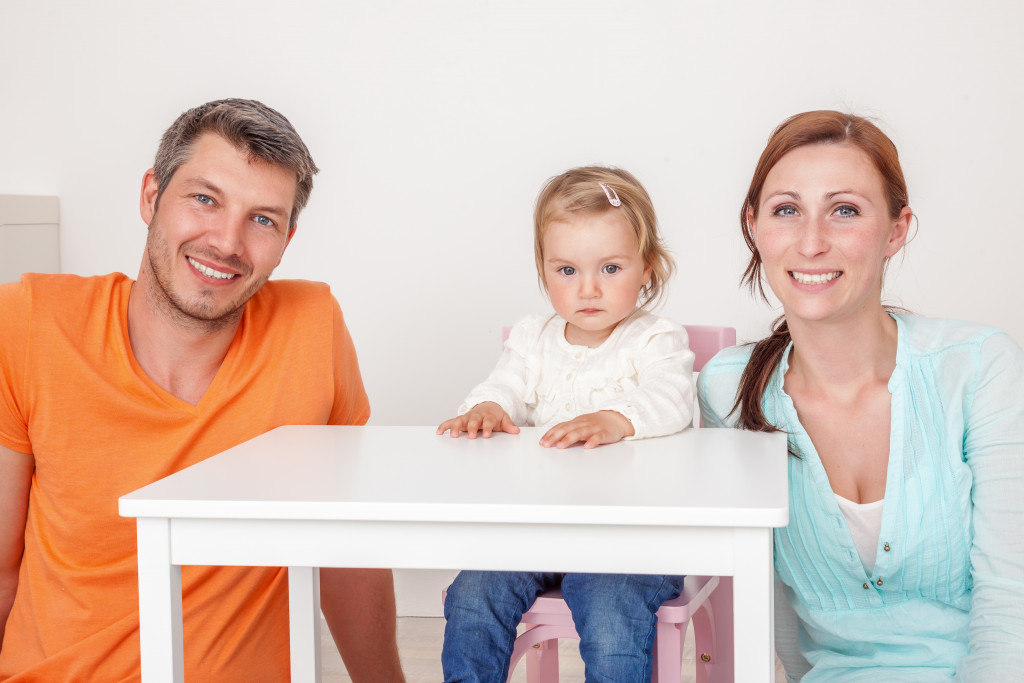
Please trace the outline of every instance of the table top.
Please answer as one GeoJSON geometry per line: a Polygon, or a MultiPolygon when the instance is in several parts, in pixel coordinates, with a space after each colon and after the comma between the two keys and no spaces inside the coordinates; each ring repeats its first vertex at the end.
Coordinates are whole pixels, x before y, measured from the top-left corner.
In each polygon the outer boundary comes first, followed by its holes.
{"type": "Polygon", "coordinates": [[[544,448],[537,443],[543,431],[525,426],[519,435],[495,434],[491,439],[439,436],[428,426],[283,426],[120,498],[120,515],[132,517],[335,520],[776,527],[788,524],[787,451],[785,435],[718,429],[689,429],[671,436],[616,443],[588,450],[578,446],[563,450],[544,448]]]}

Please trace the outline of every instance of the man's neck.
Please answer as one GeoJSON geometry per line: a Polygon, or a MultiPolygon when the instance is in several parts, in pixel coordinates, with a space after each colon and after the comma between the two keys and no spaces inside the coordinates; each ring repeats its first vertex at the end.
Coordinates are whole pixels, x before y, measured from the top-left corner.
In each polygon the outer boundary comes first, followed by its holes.
{"type": "Polygon", "coordinates": [[[132,352],[140,366],[153,381],[170,394],[192,405],[197,405],[211,384],[227,353],[239,325],[240,319],[227,324],[221,322],[217,325],[187,324],[162,310],[159,304],[150,300],[152,295],[139,281],[132,286],[128,308],[128,333],[132,352]]]}

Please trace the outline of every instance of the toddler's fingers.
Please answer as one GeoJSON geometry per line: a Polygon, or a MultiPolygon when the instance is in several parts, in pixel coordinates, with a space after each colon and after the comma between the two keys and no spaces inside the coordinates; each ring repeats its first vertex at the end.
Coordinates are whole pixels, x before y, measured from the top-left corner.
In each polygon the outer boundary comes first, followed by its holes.
{"type": "Polygon", "coordinates": [[[469,417],[465,426],[465,431],[470,439],[476,438],[479,428],[480,430],[482,418],[477,414],[471,414],[469,417]]]}
{"type": "Polygon", "coordinates": [[[519,427],[515,424],[507,414],[503,414],[499,426],[502,431],[512,434],[516,434],[520,431],[519,427]]]}

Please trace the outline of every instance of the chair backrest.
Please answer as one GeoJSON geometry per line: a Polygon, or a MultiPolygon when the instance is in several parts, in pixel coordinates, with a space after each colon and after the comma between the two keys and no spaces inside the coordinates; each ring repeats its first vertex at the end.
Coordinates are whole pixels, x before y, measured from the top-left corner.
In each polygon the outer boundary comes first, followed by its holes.
{"type": "Polygon", "coordinates": [[[731,327],[713,326],[684,325],[689,338],[689,345],[695,356],[693,371],[699,372],[703,367],[718,351],[736,344],[736,329],[731,327]]]}
{"type": "MultiPolygon", "coordinates": [[[[736,328],[717,326],[684,325],[689,338],[689,345],[695,356],[693,371],[698,372],[719,350],[736,344],[736,328]]],[[[512,328],[507,326],[502,329],[502,342],[506,341],[512,328]]]]}

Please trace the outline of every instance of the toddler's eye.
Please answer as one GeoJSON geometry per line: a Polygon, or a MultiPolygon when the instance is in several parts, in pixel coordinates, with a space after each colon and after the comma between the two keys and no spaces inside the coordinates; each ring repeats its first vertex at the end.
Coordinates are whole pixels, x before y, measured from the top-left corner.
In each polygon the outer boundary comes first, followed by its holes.
{"type": "Polygon", "coordinates": [[[565,266],[558,269],[558,272],[566,276],[570,276],[575,274],[576,272],[575,268],[569,266],[565,266]]]}
{"type": "Polygon", "coordinates": [[[604,273],[610,275],[615,273],[621,270],[620,266],[613,264],[607,264],[602,269],[604,273]]]}

